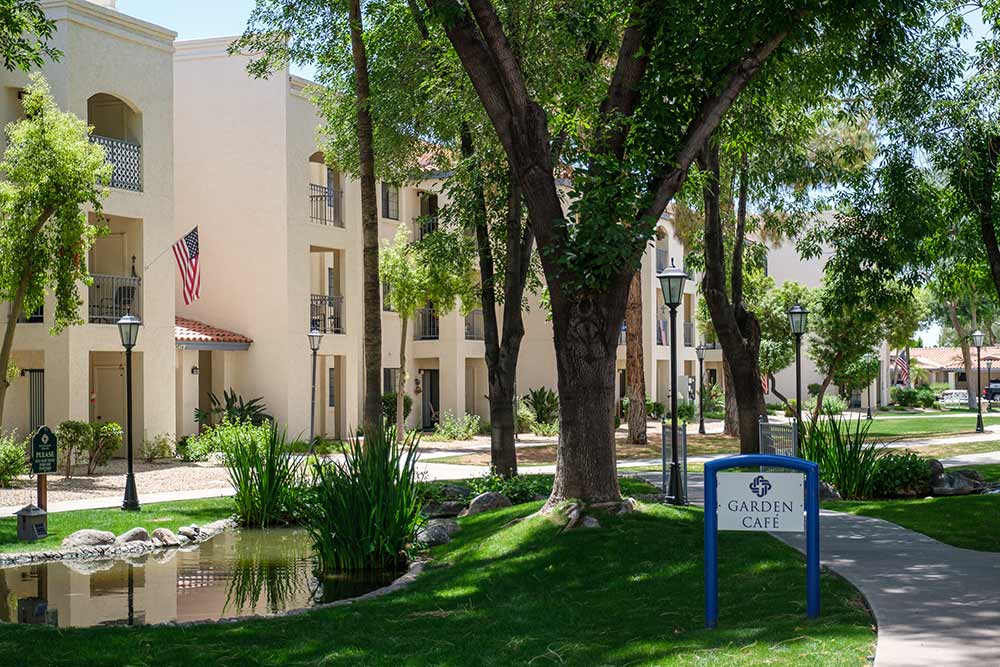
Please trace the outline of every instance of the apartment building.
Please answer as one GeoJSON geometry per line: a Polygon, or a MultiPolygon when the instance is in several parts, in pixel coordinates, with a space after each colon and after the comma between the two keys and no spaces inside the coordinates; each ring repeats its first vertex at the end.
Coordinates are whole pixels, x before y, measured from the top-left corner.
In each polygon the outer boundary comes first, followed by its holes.
{"type": "MultiPolygon", "coordinates": [[[[114,170],[101,221],[90,211],[91,222],[107,224],[111,233],[99,239],[88,257],[94,284],[80,287],[82,326],[73,326],[57,336],[50,335],[54,302],[50,298],[40,312],[29,314],[16,329],[13,360],[20,370],[6,398],[3,428],[25,433],[43,423],[54,426],[66,419],[125,422],[124,354],[115,322],[127,313],[141,317],[144,324],[134,352],[134,434],[140,442],[144,434],[174,433],[175,416],[174,393],[168,379],[174,376],[174,267],[168,253],[174,236],[173,213],[173,31],[116,12],[113,0],[42,0],[41,6],[57,27],[52,43],[64,56],[41,67],[60,108],[84,119],[94,127],[92,141],[103,146],[114,170]]],[[[21,94],[28,76],[0,70],[0,122],[5,124],[23,117],[21,94]]],[[[0,318],[9,317],[9,308],[2,307],[0,318]]]]}

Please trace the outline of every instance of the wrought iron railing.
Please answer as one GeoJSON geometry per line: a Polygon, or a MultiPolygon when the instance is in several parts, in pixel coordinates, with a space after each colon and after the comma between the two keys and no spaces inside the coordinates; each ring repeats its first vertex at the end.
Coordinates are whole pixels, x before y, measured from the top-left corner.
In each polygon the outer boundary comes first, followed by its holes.
{"type": "Polygon", "coordinates": [[[312,294],[310,298],[310,329],[315,329],[323,333],[344,334],[345,330],[343,300],[343,296],[312,294]]]}
{"type": "Polygon", "coordinates": [[[439,320],[436,314],[432,308],[425,308],[417,310],[416,317],[414,336],[416,340],[435,340],[439,338],[439,320]]]}
{"type": "Polygon", "coordinates": [[[483,311],[480,309],[476,309],[465,316],[465,340],[484,340],[485,325],[484,324],[483,311]]]}
{"type": "Polygon", "coordinates": [[[344,228],[343,205],[343,194],[341,190],[310,183],[310,218],[312,222],[344,228]]]}
{"type": "Polygon", "coordinates": [[[418,228],[418,240],[421,240],[428,235],[438,229],[438,219],[435,217],[424,216],[417,220],[418,228]]]}
{"type": "Polygon", "coordinates": [[[99,145],[104,149],[107,162],[113,165],[113,170],[109,185],[114,188],[142,192],[142,152],[141,145],[133,142],[96,135],[90,135],[90,142],[99,145]]]}
{"type": "Polygon", "coordinates": [[[88,318],[90,323],[103,324],[115,324],[121,318],[129,314],[141,318],[142,314],[141,302],[142,298],[141,279],[137,277],[99,274],[92,274],[92,284],[89,289],[89,297],[88,318]]]}
{"type": "Polygon", "coordinates": [[[669,266],[668,253],[667,249],[656,248],[656,273],[662,273],[669,266]]]}
{"type": "Polygon", "coordinates": [[[693,322],[688,321],[683,323],[683,331],[684,347],[690,347],[694,346],[695,334],[695,326],[693,322]]]}

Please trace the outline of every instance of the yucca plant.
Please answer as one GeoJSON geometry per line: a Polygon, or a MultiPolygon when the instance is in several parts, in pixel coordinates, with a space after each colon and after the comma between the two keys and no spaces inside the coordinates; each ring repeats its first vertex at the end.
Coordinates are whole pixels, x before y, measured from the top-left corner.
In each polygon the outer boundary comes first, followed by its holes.
{"type": "Polygon", "coordinates": [[[314,464],[314,485],[303,521],[311,536],[322,575],[349,572],[374,572],[398,569],[407,561],[409,548],[421,523],[421,503],[415,467],[417,458],[418,437],[412,431],[397,445],[394,427],[366,427],[364,440],[354,437],[349,442],[342,461],[314,464]]]}
{"type": "Polygon", "coordinates": [[[541,424],[547,424],[557,421],[559,417],[559,403],[557,394],[554,391],[543,386],[529,391],[524,401],[531,410],[535,418],[535,421],[541,424]]]}
{"type": "Polygon", "coordinates": [[[295,455],[286,440],[285,434],[272,425],[267,431],[263,441],[258,437],[261,431],[236,432],[225,451],[225,461],[231,482],[236,492],[234,498],[237,518],[242,525],[249,527],[263,527],[287,522],[292,510],[290,501],[297,485],[301,484],[303,459],[295,455]]]}
{"type": "Polygon", "coordinates": [[[861,417],[850,419],[836,413],[832,410],[826,410],[824,419],[814,420],[807,426],[801,445],[801,456],[819,464],[821,478],[834,486],[845,499],[860,499],[870,497],[873,490],[873,482],[876,476],[884,450],[884,446],[868,440],[868,433],[872,422],[861,417]]]}

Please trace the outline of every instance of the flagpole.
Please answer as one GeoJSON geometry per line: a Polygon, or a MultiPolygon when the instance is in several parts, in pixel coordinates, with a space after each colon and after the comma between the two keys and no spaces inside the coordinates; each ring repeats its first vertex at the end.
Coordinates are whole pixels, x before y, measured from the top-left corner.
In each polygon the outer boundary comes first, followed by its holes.
{"type": "MultiPolygon", "coordinates": [[[[144,265],[143,270],[144,273],[154,263],[168,251],[172,249],[177,242],[175,241],[170,244],[147,264],[144,265]]],[[[182,239],[192,232],[197,229],[197,225],[179,238],[183,238],[182,239]]]]}

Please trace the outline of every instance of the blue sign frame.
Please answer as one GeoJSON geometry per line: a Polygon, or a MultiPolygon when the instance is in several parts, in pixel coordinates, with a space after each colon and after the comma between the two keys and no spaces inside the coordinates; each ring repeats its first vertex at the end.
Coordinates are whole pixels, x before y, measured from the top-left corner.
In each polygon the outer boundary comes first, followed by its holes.
{"type": "Polygon", "coordinates": [[[807,616],[811,619],[817,618],[820,612],[819,499],[819,467],[817,463],[798,458],[779,455],[759,455],[738,455],[714,460],[704,464],[705,479],[704,556],[705,602],[705,619],[707,628],[716,628],[718,620],[718,507],[717,472],[736,467],[756,467],[761,466],[787,468],[805,473],[807,616]]]}

